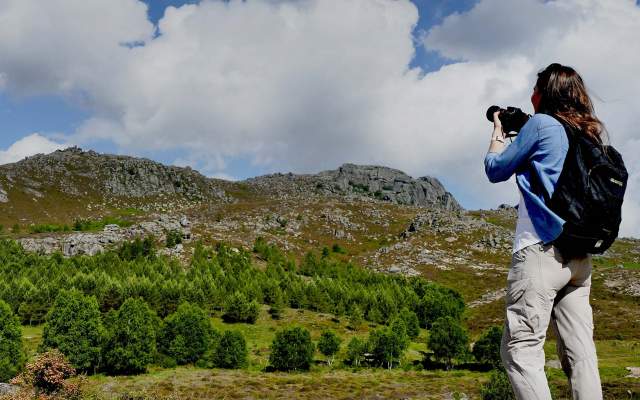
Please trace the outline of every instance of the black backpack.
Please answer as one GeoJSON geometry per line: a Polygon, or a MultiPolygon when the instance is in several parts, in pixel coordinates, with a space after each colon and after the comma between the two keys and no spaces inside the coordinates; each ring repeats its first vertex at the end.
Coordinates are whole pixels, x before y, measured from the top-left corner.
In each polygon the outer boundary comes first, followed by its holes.
{"type": "Polygon", "coordinates": [[[627,184],[628,174],[621,156],[612,146],[597,143],[585,135],[563,124],[569,140],[569,147],[562,170],[551,198],[545,192],[545,202],[552,211],[566,221],[561,234],[553,243],[560,251],[565,258],[581,257],[587,254],[601,254],[609,248],[617,237],[621,220],[621,209],[627,184]]]}

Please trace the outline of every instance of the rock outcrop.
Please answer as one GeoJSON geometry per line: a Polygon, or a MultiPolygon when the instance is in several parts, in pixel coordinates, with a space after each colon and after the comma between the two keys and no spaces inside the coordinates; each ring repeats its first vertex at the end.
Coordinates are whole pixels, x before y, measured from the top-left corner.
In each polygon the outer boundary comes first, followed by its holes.
{"type": "Polygon", "coordinates": [[[79,232],[70,234],[35,238],[23,238],[18,240],[25,250],[42,254],[51,254],[58,251],[67,257],[78,255],[94,255],[103,251],[110,246],[132,239],[152,235],[156,238],[162,240],[166,237],[166,232],[177,231],[182,234],[183,240],[187,241],[191,239],[191,222],[184,216],[179,218],[161,214],[156,220],[141,222],[130,227],[122,228],[114,224],[108,225],[100,232],[79,232]]]}
{"type": "MultiPolygon", "coordinates": [[[[12,187],[17,186],[20,190],[34,198],[43,198],[45,189],[57,191],[72,196],[79,196],[91,193],[115,197],[139,197],[165,195],[181,195],[190,200],[225,199],[225,194],[218,181],[204,176],[188,167],[167,166],[160,163],[143,158],[98,153],[92,150],[84,151],[76,146],[46,154],[38,154],[24,159],[18,162],[0,166],[0,174],[6,178],[5,185],[12,187]]],[[[5,188],[0,188],[0,201],[6,198],[5,188]]]]}
{"type": "Polygon", "coordinates": [[[451,193],[447,192],[439,180],[430,176],[426,176],[415,179],[400,170],[381,166],[344,164],[337,169],[324,171],[317,174],[309,174],[277,173],[249,179],[243,182],[253,189],[285,198],[299,195],[310,196],[321,196],[334,195],[367,200],[389,202],[397,204],[431,207],[452,211],[462,210],[462,208],[451,193]]]}

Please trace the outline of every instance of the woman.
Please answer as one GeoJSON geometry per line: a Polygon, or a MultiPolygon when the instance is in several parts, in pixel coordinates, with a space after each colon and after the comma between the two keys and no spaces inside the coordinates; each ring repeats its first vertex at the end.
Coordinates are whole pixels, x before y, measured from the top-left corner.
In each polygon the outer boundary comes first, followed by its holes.
{"type": "Polygon", "coordinates": [[[505,150],[504,135],[498,113],[494,113],[494,129],[488,153],[485,159],[485,172],[492,183],[508,180],[515,172],[520,198],[511,265],[507,279],[506,314],[501,349],[502,360],[517,398],[529,400],[551,398],[544,370],[545,358],[543,347],[547,329],[550,323],[557,337],[557,349],[562,367],[568,378],[574,399],[602,399],[602,394],[593,335],[593,321],[589,298],[591,279],[591,255],[566,260],[552,243],[561,233],[564,221],[544,204],[545,195],[551,198],[570,145],[563,124],[570,126],[598,143],[603,143],[605,132],[603,124],[595,117],[593,107],[581,77],[572,68],[554,63],[539,73],[531,98],[535,114],[522,128],[514,141],[505,150]]]}

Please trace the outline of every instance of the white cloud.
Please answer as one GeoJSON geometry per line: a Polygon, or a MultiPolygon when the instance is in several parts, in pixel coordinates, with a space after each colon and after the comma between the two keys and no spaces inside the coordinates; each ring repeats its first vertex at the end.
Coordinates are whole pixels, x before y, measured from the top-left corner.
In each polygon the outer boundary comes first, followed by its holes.
{"type": "MultiPolygon", "coordinates": [[[[85,143],[98,139],[109,139],[128,152],[186,149],[185,164],[206,166],[209,174],[224,174],[227,160],[242,158],[270,170],[305,172],[334,168],[342,162],[377,163],[402,169],[415,176],[433,173],[450,186],[456,195],[476,199],[471,206],[488,207],[518,200],[514,184],[489,185],[482,166],[491,127],[483,114],[489,104],[519,105],[531,112],[528,98],[537,71],[553,61],[574,65],[604,102],[597,103],[598,111],[609,127],[613,141],[632,166],[639,156],[630,150],[635,127],[640,125],[637,68],[640,63],[640,10],[632,0],[561,0],[550,2],[531,0],[482,0],[468,13],[451,15],[424,37],[428,48],[460,61],[425,75],[408,67],[414,53],[412,32],[418,18],[416,7],[407,0],[203,1],[199,4],[167,9],[159,25],[160,36],[153,38],[143,3],[132,0],[106,0],[89,2],[9,0],[0,9],[0,73],[5,75],[5,90],[18,95],[43,92],[74,95],[95,110],[73,136],[74,142],[85,143]],[[147,45],[128,49],[120,42],[144,41],[147,45]]],[[[625,211],[624,234],[640,234],[638,173],[634,166],[625,211]]]]}
{"type": "Polygon", "coordinates": [[[0,165],[16,162],[26,157],[41,153],[49,153],[59,149],[65,148],[69,146],[68,144],[63,144],[55,142],[37,133],[33,133],[18,140],[12,144],[5,150],[0,150],[0,165]]]}

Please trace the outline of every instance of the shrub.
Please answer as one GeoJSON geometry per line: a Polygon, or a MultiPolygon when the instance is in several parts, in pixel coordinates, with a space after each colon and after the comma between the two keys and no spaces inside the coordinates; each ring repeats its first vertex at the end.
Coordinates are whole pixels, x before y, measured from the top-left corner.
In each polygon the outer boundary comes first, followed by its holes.
{"type": "Polygon", "coordinates": [[[357,367],[366,359],[364,355],[366,351],[366,343],[357,337],[353,337],[348,343],[347,348],[346,355],[344,360],[345,364],[357,367]]]}
{"type": "Polygon", "coordinates": [[[329,364],[331,364],[333,360],[333,356],[339,351],[340,345],[342,341],[333,331],[327,331],[322,332],[320,339],[318,343],[318,348],[323,355],[330,357],[329,364]]]}
{"type": "Polygon", "coordinates": [[[515,398],[510,383],[506,374],[504,371],[496,370],[491,373],[489,381],[481,387],[481,400],[515,400],[515,398]]]}
{"type": "Polygon", "coordinates": [[[0,381],[5,382],[14,377],[17,373],[24,365],[26,356],[22,344],[22,333],[19,319],[14,314],[10,307],[4,301],[0,300],[0,381]]]}
{"type": "Polygon", "coordinates": [[[178,230],[171,230],[166,233],[166,243],[165,243],[167,248],[172,248],[176,246],[177,244],[181,244],[182,242],[182,233],[178,230]]]}
{"type": "Polygon", "coordinates": [[[156,339],[155,335],[156,317],[149,307],[143,300],[130,298],[124,302],[118,311],[111,311],[105,320],[107,337],[104,349],[104,367],[107,372],[117,374],[132,374],[145,372],[148,364],[153,360],[156,349],[156,339]]]}
{"type": "Polygon", "coordinates": [[[321,251],[321,256],[322,258],[326,258],[329,257],[330,253],[330,251],[328,247],[324,245],[321,251]]]}
{"type": "Polygon", "coordinates": [[[21,228],[19,224],[15,223],[17,224],[12,225],[11,232],[11,233],[16,234],[20,233],[21,228]]]}
{"type": "Polygon", "coordinates": [[[209,317],[204,310],[196,305],[188,303],[183,303],[177,308],[176,312],[166,317],[162,328],[158,342],[159,351],[175,359],[180,365],[196,361],[205,353],[217,336],[211,324],[209,317]]]}
{"type": "Polygon", "coordinates": [[[468,350],[468,337],[467,333],[457,320],[452,317],[448,316],[439,319],[434,322],[429,333],[428,346],[433,352],[438,361],[445,361],[448,370],[453,364],[453,359],[465,355],[468,350]]]}
{"type": "Polygon", "coordinates": [[[118,253],[121,259],[130,261],[142,258],[153,258],[155,255],[155,239],[151,236],[147,236],[142,240],[137,236],[133,241],[127,242],[123,242],[119,248],[118,253]]]}
{"type": "Polygon", "coordinates": [[[419,336],[420,331],[420,327],[418,318],[416,314],[412,311],[407,308],[403,308],[400,313],[399,316],[405,324],[407,334],[410,339],[414,339],[419,336]]]}
{"type": "Polygon", "coordinates": [[[230,296],[225,305],[225,312],[222,317],[225,322],[240,322],[255,323],[259,314],[259,306],[256,301],[248,301],[245,295],[240,292],[236,292],[230,296]]]}
{"type": "Polygon", "coordinates": [[[269,359],[270,365],[276,370],[288,371],[293,370],[309,370],[311,364],[313,360],[313,355],[315,347],[310,337],[309,331],[300,327],[295,327],[291,328],[286,328],[277,332],[271,346],[271,351],[269,359]]]}
{"type": "Polygon", "coordinates": [[[94,296],[86,296],[76,290],[67,291],[63,290],[57,296],[52,307],[46,317],[46,323],[43,330],[43,348],[57,348],[66,356],[76,369],[87,372],[91,372],[100,364],[101,344],[104,334],[98,302],[94,296]]]}
{"type": "Polygon", "coordinates": [[[343,248],[338,244],[333,244],[332,248],[332,252],[342,254],[346,254],[346,250],[343,248]]]}
{"type": "Polygon", "coordinates": [[[70,396],[63,396],[63,398],[75,397],[74,394],[77,394],[78,390],[77,386],[65,381],[69,378],[75,376],[76,372],[74,368],[60,351],[55,348],[39,355],[31,362],[26,365],[25,371],[12,380],[12,383],[23,386],[29,386],[35,388],[37,393],[53,394],[54,393],[67,394],[70,396]]]}
{"type": "Polygon", "coordinates": [[[478,362],[484,365],[490,366],[493,368],[498,368],[501,366],[500,347],[502,336],[502,328],[496,326],[492,326],[483,332],[477,342],[474,344],[472,352],[478,362]]]}
{"type": "Polygon", "coordinates": [[[224,332],[214,347],[215,352],[212,356],[213,366],[220,368],[240,368],[246,365],[247,357],[247,347],[245,339],[241,332],[228,330],[224,332]]]}

